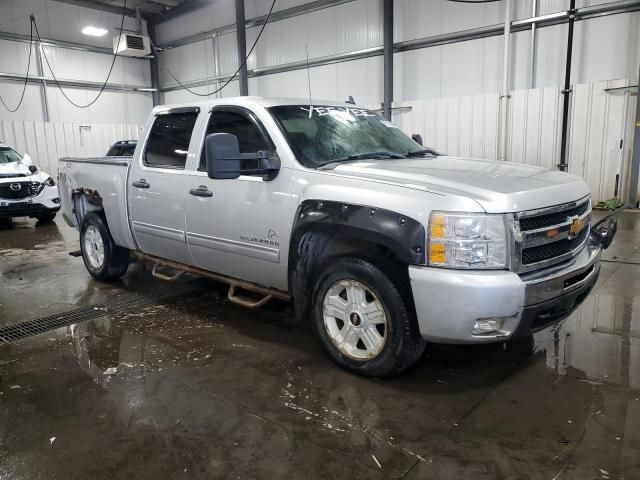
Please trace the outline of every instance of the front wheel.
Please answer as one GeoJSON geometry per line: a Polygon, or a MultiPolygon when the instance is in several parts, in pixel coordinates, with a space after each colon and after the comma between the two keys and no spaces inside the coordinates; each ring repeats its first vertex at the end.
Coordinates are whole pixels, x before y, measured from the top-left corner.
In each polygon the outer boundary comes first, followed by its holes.
{"type": "Polygon", "coordinates": [[[106,224],[102,217],[96,213],[92,212],[87,214],[82,224],[80,235],[80,242],[83,260],[88,272],[95,278],[102,281],[114,280],[119,278],[126,273],[129,263],[129,250],[115,244],[106,224]]]}
{"type": "Polygon", "coordinates": [[[313,320],[314,328],[332,359],[340,366],[361,375],[377,377],[390,377],[401,373],[416,363],[424,351],[425,343],[420,335],[414,312],[408,281],[397,265],[386,265],[382,268],[366,260],[358,258],[339,258],[328,265],[322,274],[314,292],[313,320]]]}

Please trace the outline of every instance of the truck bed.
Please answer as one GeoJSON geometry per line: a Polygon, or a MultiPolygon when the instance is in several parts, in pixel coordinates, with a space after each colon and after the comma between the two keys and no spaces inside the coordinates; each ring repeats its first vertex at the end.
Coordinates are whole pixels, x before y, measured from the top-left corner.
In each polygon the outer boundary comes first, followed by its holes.
{"type": "Polygon", "coordinates": [[[84,215],[94,209],[96,204],[102,204],[113,239],[117,244],[130,249],[135,249],[136,245],[131,232],[127,212],[127,190],[129,166],[133,157],[106,157],[84,158],[67,157],[59,160],[59,186],[63,216],[69,225],[79,229],[84,215]],[[79,202],[75,201],[75,194],[81,191],[87,193],[90,201],[79,202]]]}

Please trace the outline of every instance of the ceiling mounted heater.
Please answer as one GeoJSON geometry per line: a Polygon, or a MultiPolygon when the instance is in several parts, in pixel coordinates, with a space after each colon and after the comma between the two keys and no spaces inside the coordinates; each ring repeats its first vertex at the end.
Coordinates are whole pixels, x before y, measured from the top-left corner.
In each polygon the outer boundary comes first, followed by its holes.
{"type": "Polygon", "coordinates": [[[150,42],[149,38],[150,37],[132,34],[124,33],[113,38],[113,46],[114,52],[121,56],[139,57],[146,56],[151,54],[150,42]]]}

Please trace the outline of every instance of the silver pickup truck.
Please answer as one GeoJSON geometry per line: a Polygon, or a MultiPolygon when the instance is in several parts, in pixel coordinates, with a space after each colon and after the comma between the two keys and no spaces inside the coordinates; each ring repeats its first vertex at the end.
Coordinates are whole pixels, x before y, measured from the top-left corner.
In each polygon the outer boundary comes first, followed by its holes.
{"type": "Polygon", "coordinates": [[[386,377],[403,372],[419,359],[427,342],[474,343],[504,341],[538,331],[567,317],[587,296],[599,275],[601,250],[609,244],[616,230],[613,219],[591,229],[591,200],[588,186],[579,176],[513,163],[448,157],[415,142],[403,132],[370,110],[336,102],[244,97],[154,108],[132,158],[112,157],[86,159],[68,158],[60,160],[59,182],[64,219],[80,231],[81,252],[88,272],[101,281],[123,276],[133,258],[153,262],[153,274],[171,281],[187,271],[229,283],[229,300],[254,309],[274,298],[292,301],[298,318],[310,321],[331,358],[341,366],[364,375],[386,377]]]}

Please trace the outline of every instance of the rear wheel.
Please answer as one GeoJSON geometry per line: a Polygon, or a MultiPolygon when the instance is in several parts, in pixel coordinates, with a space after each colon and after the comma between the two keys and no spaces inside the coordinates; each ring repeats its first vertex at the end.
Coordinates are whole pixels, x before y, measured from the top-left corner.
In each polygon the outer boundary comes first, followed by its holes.
{"type": "Polygon", "coordinates": [[[340,366],[364,376],[389,377],[401,373],[416,363],[424,351],[425,343],[420,335],[411,299],[410,288],[398,267],[394,265],[378,266],[364,259],[346,257],[337,259],[325,268],[315,289],[313,312],[314,327],[331,358],[340,366]]]}
{"type": "Polygon", "coordinates": [[[102,281],[113,280],[119,278],[126,273],[129,263],[129,253],[128,249],[116,245],[103,218],[95,212],[87,214],[82,224],[80,236],[80,241],[83,260],[88,271],[95,278],[102,281]]]}

